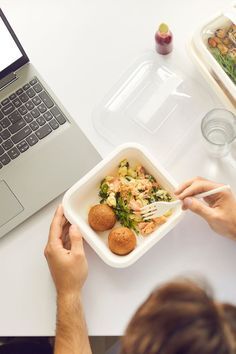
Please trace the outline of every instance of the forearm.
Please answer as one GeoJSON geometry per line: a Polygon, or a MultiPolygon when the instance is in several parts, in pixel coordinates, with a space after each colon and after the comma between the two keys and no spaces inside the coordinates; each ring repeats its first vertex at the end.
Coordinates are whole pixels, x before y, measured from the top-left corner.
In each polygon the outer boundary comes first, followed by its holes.
{"type": "Polygon", "coordinates": [[[92,354],[89,342],[85,320],[80,296],[66,295],[67,296],[58,296],[57,303],[57,323],[56,332],[55,349],[54,354],[92,354]]]}

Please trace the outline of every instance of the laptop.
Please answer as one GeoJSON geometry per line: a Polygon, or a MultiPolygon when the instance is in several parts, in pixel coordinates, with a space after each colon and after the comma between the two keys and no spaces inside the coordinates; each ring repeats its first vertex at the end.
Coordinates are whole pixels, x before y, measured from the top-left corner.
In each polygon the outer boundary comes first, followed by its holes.
{"type": "Polygon", "coordinates": [[[0,46],[1,50],[0,61],[0,238],[67,189],[75,182],[100,161],[101,157],[85,136],[30,62],[28,57],[2,11],[0,9],[0,46]]]}

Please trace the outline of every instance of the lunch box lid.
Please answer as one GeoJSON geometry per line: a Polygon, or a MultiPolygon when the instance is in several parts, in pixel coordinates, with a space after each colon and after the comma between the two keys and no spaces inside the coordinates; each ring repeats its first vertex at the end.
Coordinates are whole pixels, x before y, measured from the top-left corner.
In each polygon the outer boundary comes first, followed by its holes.
{"type": "Polygon", "coordinates": [[[146,51],[138,57],[117,82],[105,96],[100,103],[95,106],[92,115],[93,124],[98,133],[114,146],[131,141],[137,142],[147,147],[157,155],[161,162],[165,163],[169,157],[173,155],[178,145],[183,142],[197,121],[200,122],[205,114],[216,106],[216,100],[206,88],[185,73],[183,69],[179,69],[176,64],[176,58],[173,54],[166,56],[159,55],[154,51],[146,51]]]}

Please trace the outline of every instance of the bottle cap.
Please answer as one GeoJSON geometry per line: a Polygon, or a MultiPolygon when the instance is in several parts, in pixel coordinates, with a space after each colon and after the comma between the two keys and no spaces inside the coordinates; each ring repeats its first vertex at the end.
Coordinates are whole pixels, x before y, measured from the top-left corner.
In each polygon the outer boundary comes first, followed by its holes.
{"type": "Polygon", "coordinates": [[[167,24],[163,23],[161,23],[158,30],[159,30],[160,33],[165,33],[165,34],[169,32],[169,28],[167,24]]]}

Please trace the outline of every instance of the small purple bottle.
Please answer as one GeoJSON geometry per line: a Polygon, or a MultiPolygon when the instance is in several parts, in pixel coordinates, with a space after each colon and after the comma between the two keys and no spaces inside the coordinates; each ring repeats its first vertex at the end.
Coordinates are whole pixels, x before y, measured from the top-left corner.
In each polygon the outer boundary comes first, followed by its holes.
{"type": "Polygon", "coordinates": [[[159,26],[158,30],[155,35],[156,47],[156,51],[160,54],[165,55],[170,53],[173,49],[173,37],[172,33],[169,29],[168,25],[167,25],[164,23],[163,23],[159,26]]]}

